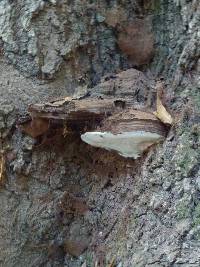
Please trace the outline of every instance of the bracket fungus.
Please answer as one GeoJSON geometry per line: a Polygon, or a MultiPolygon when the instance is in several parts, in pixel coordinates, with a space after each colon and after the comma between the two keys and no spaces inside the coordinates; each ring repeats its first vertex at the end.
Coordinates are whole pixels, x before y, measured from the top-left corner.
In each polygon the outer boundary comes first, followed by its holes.
{"type": "MultiPolygon", "coordinates": [[[[131,108],[133,104],[130,100],[126,99],[108,98],[86,98],[80,99],[67,98],[44,104],[34,104],[29,107],[30,118],[26,121],[20,122],[20,128],[26,133],[35,138],[42,135],[51,130],[51,126],[54,129],[64,129],[65,125],[69,129],[69,133],[75,133],[81,136],[81,139],[85,142],[93,146],[115,151],[119,154],[125,157],[138,158],[149,147],[163,139],[166,134],[166,126],[152,113],[136,110],[131,108]]],[[[65,130],[65,137],[67,134],[65,130]]]]}
{"type": "Polygon", "coordinates": [[[166,133],[166,128],[153,114],[136,110],[129,110],[122,113],[119,113],[108,118],[104,120],[102,127],[92,132],[87,132],[81,135],[81,139],[85,142],[93,146],[115,151],[119,154],[124,157],[130,157],[135,159],[141,156],[142,154],[147,148],[160,141],[165,137],[166,133]]]}
{"type": "Polygon", "coordinates": [[[131,132],[122,132],[124,133],[113,134],[109,132],[88,132],[82,135],[81,134],[81,139],[85,142],[93,146],[107,149],[108,150],[113,150],[117,152],[119,154],[124,157],[131,157],[135,159],[139,157],[148,147],[159,141],[163,137],[158,134],[149,132],[141,131],[135,131],[131,132]]]}

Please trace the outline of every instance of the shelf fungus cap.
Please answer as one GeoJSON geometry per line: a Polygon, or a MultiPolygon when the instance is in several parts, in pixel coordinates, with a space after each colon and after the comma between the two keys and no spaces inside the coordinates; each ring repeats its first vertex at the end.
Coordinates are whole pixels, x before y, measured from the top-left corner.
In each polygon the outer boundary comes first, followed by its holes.
{"type": "Polygon", "coordinates": [[[103,126],[99,130],[91,132],[87,132],[81,135],[81,139],[85,142],[93,146],[115,151],[122,156],[128,158],[133,158],[135,159],[141,156],[146,149],[156,143],[164,139],[166,133],[166,129],[164,125],[158,121],[154,115],[149,113],[138,111],[134,111],[128,112],[115,115],[105,120],[103,126]]]}

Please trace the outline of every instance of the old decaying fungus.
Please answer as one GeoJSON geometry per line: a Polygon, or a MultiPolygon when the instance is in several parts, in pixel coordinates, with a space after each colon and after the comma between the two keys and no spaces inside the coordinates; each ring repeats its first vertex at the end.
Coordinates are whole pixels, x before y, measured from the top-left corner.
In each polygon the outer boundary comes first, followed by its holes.
{"type": "Polygon", "coordinates": [[[103,122],[103,126],[99,130],[91,132],[87,132],[81,135],[81,139],[85,142],[93,146],[115,151],[119,154],[124,157],[128,157],[137,158],[149,147],[154,144],[163,139],[165,135],[165,126],[157,120],[153,114],[136,110],[129,110],[122,113],[119,113],[110,117],[103,122]]]}
{"type": "Polygon", "coordinates": [[[93,146],[115,151],[125,157],[137,158],[150,146],[156,143],[164,138],[166,134],[166,130],[165,125],[156,118],[152,113],[131,109],[132,104],[130,100],[109,98],[105,99],[99,98],[91,98],[81,99],[65,98],[65,99],[44,104],[39,104],[31,105],[29,108],[31,119],[24,121],[20,124],[20,128],[25,132],[35,138],[50,130],[51,127],[61,127],[67,126],[70,132],[78,133],[83,141],[93,146]]]}
{"type": "Polygon", "coordinates": [[[28,110],[31,116],[18,122],[19,127],[22,131],[35,138],[47,132],[49,128],[54,127],[63,127],[64,124],[71,132],[75,132],[82,133],[86,129],[95,129],[103,119],[117,111],[119,111],[131,105],[131,102],[116,98],[108,98],[106,99],[98,98],[76,99],[67,97],[63,99],[42,104],[36,104],[30,105],[28,110]]]}
{"type": "Polygon", "coordinates": [[[119,29],[118,39],[118,43],[119,47],[125,55],[127,55],[132,62],[137,66],[142,66],[140,65],[148,64],[151,60],[153,56],[154,52],[154,36],[152,30],[152,24],[151,20],[148,16],[146,19],[133,19],[135,20],[126,24],[122,29],[122,30],[119,29]]]}

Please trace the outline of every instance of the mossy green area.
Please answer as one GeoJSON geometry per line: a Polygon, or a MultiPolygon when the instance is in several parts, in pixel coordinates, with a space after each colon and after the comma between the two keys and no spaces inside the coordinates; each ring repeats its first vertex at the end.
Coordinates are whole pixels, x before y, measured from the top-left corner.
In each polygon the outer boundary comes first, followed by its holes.
{"type": "Polygon", "coordinates": [[[188,199],[186,198],[182,199],[177,205],[176,208],[177,218],[180,220],[185,219],[190,217],[190,203],[188,199]]]}
{"type": "Polygon", "coordinates": [[[195,105],[196,109],[200,112],[200,89],[199,88],[195,88],[191,91],[191,95],[190,95],[195,105]]]}
{"type": "Polygon", "coordinates": [[[153,0],[152,3],[151,9],[152,8],[154,12],[154,15],[160,14],[159,13],[161,9],[161,5],[160,0],[153,0]]]}
{"type": "Polygon", "coordinates": [[[188,101],[188,102],[187,106],[191,108],[198,113],[200,113],[200,90],[199,86],[197,82],[193,83],[195,84],[191,84],[187,86],[187,89],[181,88],[183,87],[178,87],[176,92],[179,97],[183,99],[187,99],[188,101]]]}
{"type": "Polygon", "coordinates": [[[200,202],[195,208],[193,214],[193,219],[194,235],[194,239],[199,240],[200,240],[200,202]]]}
{"type": "Polygon", "coordinates": [[[94,264],[93,255],[89,252],[87,252],[85,257],[86,261],[88,267],[90,267],[94,266],[94,264]]]}
{"type": "Polygon", "coordinates": [[[195,208],[194,210],[193,217],[194,226],[200,226],[200,202],[195,208]]]}
{"type": "Polygon", "coordinates": [[[176,170],[181,173],[179,174],[183,177],[189,177],[193,176],[193,169],[199,164],[200,146],[199,147],[200,141],[200,127],[197,123],[191,126],[185,126],[183,125],[185,124],[181,125],[180,129],[177,129],[177,134],[180,135],[179,139],[179,143],[176,149],[176,152],[174,160],[175,160],[176,170]]]}

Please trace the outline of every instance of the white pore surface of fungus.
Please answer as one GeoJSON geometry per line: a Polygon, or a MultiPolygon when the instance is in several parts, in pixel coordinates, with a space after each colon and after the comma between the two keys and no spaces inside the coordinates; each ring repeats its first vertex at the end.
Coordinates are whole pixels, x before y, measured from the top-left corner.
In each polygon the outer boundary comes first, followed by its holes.
{"type": "Polygon", "coordinates": [[[85,134],[81,135],[81,139],[85,142],[95,147],[98,147],[103,148],[109,150],[113,150],[117,152],[122,156],[127,158],[130,157],[135,159],[139,157],[144,151],[146,149],[153,144],[157,142],[163,138],[162,136],[156,133],[147,132],[143,131],[136,131],[132,132],[122,132],[124,133],[115,134],[108,132],[86,132],[85,134]]]}

